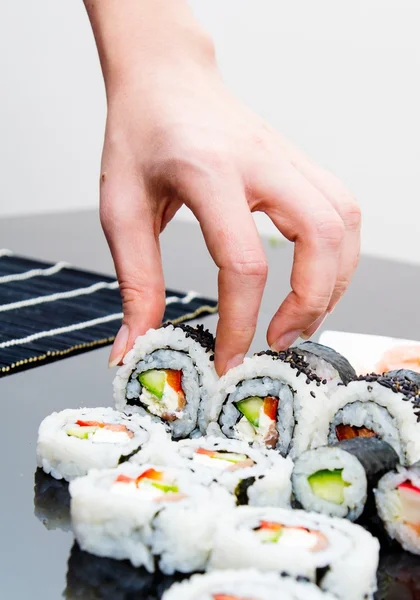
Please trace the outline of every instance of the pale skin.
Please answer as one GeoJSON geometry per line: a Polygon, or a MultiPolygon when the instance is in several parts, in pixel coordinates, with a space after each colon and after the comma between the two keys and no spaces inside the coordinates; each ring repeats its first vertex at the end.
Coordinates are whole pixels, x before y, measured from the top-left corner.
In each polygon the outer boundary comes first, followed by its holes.
{"type": "Polygon", "coordinates": [[[101,170],[100,203],[101,222],[113,256],[122,295],[124,319],[110,355],[110,367],[119,364],[137,336],[160,324],[165,308],[164,282],[158,236],[181,206],[186,204],[198,219],[208,249],[219,270],[219,320],[217,329],[215,365],[219,375],[243,361],[254,335],[267,274],[267,262],[251,212],[264,211],[283,235],[295,245],[290,292],[281,303],[268,328],[267,341],[271,348],[283,351],[299,337],[308,338],[315,332],[346,290],[358,262],[360,242],[360,210],[354,198],[334,176],[316,165],[283,138],[259,117],[235,99],[226,87],[219,73],[211,40],[197,23],[185,0],[84,0],[97,43],[106,87],[108,112],[101,170]]]}

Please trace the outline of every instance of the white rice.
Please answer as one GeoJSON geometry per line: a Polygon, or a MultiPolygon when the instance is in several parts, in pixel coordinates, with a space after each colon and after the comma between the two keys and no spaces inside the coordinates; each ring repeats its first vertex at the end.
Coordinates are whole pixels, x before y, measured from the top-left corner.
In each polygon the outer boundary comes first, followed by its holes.
{"type": "Polygon", "coordinates": [[[357,458],[348,452],[334,447],[322,447],[303,453],[295,462],[292,479],[294,496],[304,510],[322,513],[334,517],[347,518],[354,521],[362,514],[367,497],[367,480],[365,470],[357,458]],[[337,470],[342,470],[342,479],[350,485],[343,488],[344,500],[342,504],[337,504],[321,498],[314,494],[308,480],[309,476],[320,470],[337,470]]]}
{"type": "Polygon", "coordinates": [[[216,481],[227,489],[230,493],[235,494],[241,482],[251,483],[246,492],[249,505],[260,506],[272,506],[289,507],[291,495],[291,473],[294,465],[289,458],[284,458],[275,451],[266,449],[262,447],[254,448],[245,442],[217,437],[205,437],[188,440],[183,440],[179,442],[173,442],[169,440],[164,443],[156,442],[152,440],[144,446],[142,450],[131,459],[135,464],[143,464],[147,462],[152,462],[156,464],[188,469],[199,474],[202,480],[209,483],[216,481]],[[202,456],[197,455],[196,451],[201,448],[213,451],[232,452],[248,456],[256,464],[232,470],[219,468],[224,461],[213,460],[206,457],[201,461],[202,456]]]}
{"type": "MultiPolygon", "coordinates": [[[[401,500],[397,488],[400,484],[408,480],[416,487],[420,489],[420,463],[410,468],[399,467],[397,471],[391,472],[382,477],[375,492],[375,499],[378,513],[390,537],[397,540],[405,550],[414,554],[420,554],[420,535],[403,520],[401,500]]],[[[420,512],[418,518],[418,524],[420,527],[420,512]]]]}
{"type": "Polygon", "coordinates": [[[150,468],[163,470],[157,466],[149,465],[139,466],[127,462],[114,470],[92,470],[87,476],[74,480],[70,485],[72,525],[75,536],[81,548],[95,555],[118,559],[128,559],[135,567],[143,566],[151,573],[156,567],[154,555],[158,554],[159,569],[167,574],[176,570],[189,572],[194,569],[204,569],[208,559],[216,519],[221,512],[231,510],[233,506],[233,499],[226,490],[214,483],[210,486],[201,484],[199,476],[179,469],[164,468],[165,474],[175,480],[181,494],[186,496],[177,498],[173,494],[163,495],[157,502],[150,494],[149,489],[142,491],[122,482],[116,490],[115,481],[120,474],[134,479],[150,468]],[[130,489],[120,487],[127,485],[130,489]]]}
{"type": "Polygon", "coordinates": [[[361,527],[343,519],[334,519],[323,515],[301,511],[289,511],[285,509],[239,507],[233,514],[225,515],[220,519],[214,541],[214,547],[210,562],[210,569],[245,569],[254,568],[264,571],[285,571],[294,576],[304,576],[315,582],[318,569],[328,568],[319,584],[321,588],[332,593],[342,600],[359,600],[363,598],[372,599],[376,588],[376,573],[379,557],[379,543],[373,536],[361,527]],[[295,543],[282,544],[280,535],[280,543],[269,543],[261,541],[253,530],[261,520],[275,522],[299,528],[301,527],[320,532],[326,537],[328,544],[326,548],[314,552],[301,546],[299,533],[295,543]]]}
{"type": "Polygon", "coordinates": [[[163,427],[153,423],[149,418],[136,415],[131,416],[116,411],[111,408],[82,408],[80,409],[67,409],[58,413],[53,413],[44,419],[39,427],[37,447],[37,464],[47,473],[57,479],[64,479],[69,481],[86,474],[90,469],[116,467],[121,457],[130,454],[148,441],[151,435],[156,439],[164,439],[168,437],[163,427]],[[114,435],[115,442],[95,442],[89,439],[81,439],[67,434],[66,430],[75,424],[77,420],[101,422],[124,425],[134,434],[132,438],[124,435],[114,435]]]}
{"type": "MultiPolygon", "coordinates": [[[[207,403],[211,397],[217,380],[217,375],[212,361],[213,353],[206,350],[180,327],[170,325],[159,329],[151,329],[143,336],[138,337],[133,348],[125,357],[123,366],[118,370],[113,384],[114,388],[114,397],[117,409],[122,410],[126,409],[128,400],[129,409],[142,415],[149,414],[143,406],[130,405],[130,401],[137,400],[141,392],[141,386],[137,379],[139,373],[152,369],[167,369],[182,370],[182,386],[186,399],[186,405],[182,411],[182,416],[168,423],[172,435],[176,438],[183,438],[191,434],[197,427],[198,416],[202,405],[207,403]]],[[[156,421],[160,417],[151,416],[156,421]]]]}
{"type": "Polygon", "coordinates": [[[231,595],[238,598],[251,598],[257,600],[333,600],[334,596],[322,591],[312,583],[304,581],[296,581],[289,577],[281,576],[275,573],[262,573],[252,569],[248,571],[237,571],[231,570],[217,571],[204,575],[193,575],[189,580],[174,584],[163,596],[162,600],[212,600],[216,594],[231,595]]]}

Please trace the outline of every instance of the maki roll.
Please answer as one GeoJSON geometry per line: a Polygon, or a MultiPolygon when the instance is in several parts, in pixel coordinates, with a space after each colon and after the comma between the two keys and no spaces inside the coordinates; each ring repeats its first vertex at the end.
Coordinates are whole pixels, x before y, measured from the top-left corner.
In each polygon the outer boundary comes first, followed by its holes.
{"type": "Polygon", "coordinates": [[[295,577],[306,577],[342,600],[359,600],[363,598],[371,599],[376,588],[376,572],[379,556],[379,543],[371,534],[361,527],[343,519],[334,519],[323,515],[296,510],[272,508],[239,507],[234,512],[221,517],[214,540],[214,545],[210,563],[212,569],[244,569],[254,568],[264,571],[286,572],[295,577]]]}
{"type": "Polygon", "coordinates": [[[300,413],[304,414],[303,407],[307,405],[306,416],[316,418],[316,404],[322,404],[327,401],[322,389],[322,380],[309,367],[308,363],[293,350],[279,353],[268,351],[245,359],[242,364],[230,370],[220,379],[218,387],[212,402],[205,407],[203,428],[207,427],[208,435],[220,435],[230,438],[234,438],[275,449],[285,456],[289,452],[296,418],[300,418],[300,413]]]}
{"type": "Polygon", "coordinates": [[[183,470],[151,465],[140,466],[129,463],[125,463],[116,469],[106,470],[93,470],[86,476],[72,481],[70,485],[72,525],[75,536],[82,550],[104,557],[129,560],[135,567],[143,566],[150,572],[154,572],[157,566],[166,574],[205,569],[211,548],[213,532],[219,514],[232,508],[234,504],[232,496],[218,484],[204,485],[198,476],[183,470]]]}
{"type": "Polygon", "coordinates": [[[209,402],[217,377],[214,367],[214,339],[211,333],[199,325],[195,328],[183,324],[174,326],[170,324],[155,330],[151,329],[143,336],[137,338],[134,347],[125,357],[124,364],[118,371],[114,381],[114,396],[117,409],[134,411],[142,415],[149,415],[155,420],[163,421],[169,428],[173,437],[178,439],[187,437],[197,429],[198,418],[202,405],[209,402]]]}
{"type": "Polygon", "coordinates": [[[324,419],[307,425],[299,422],[295,432],[298,442],[295,447],[297,455],[308,449],[358,437],[376,437],[382,439],[391,445],[397,453],[402,464],[408,465],[420,459],[420,398],[419,375],[408,371],[400,371],[382,375],[373,374],[359,377],[346,385],[339,386],[336,391],[330,398],[324,410],[327,414],[327,427],[324,419]]]}
{"type": "Polygon", "coordinates": [[[306,510],[343,518],[347,518],[353,521],[359,518],[364,510],[368,496],[373,490],[381,476],[398,465],[398,456],[393,448],[382,440],[371,438],[356,438],[343,441],[329,447],[321,447],[303,453],[295,462],[292,479],[294,496],[298,505],[306,510]]]}
{"type": "Polygon", "coordinates": [[[148,441],[152,432],[161,438],[167,437],[167,433],[147,418],[142,418],[137,415],[130,416],[116,411],[110,408],[81,409],[67,409],[58,413],[53,413],[44,419],[39,428],[37,446],[37,464],[48,474],[57,479],[63,479],[70,481],[75,478],[84,475],[92,468],[108,468],[115,467],[132,453],[139,450],[143,444],[148,441]]]}
{"type": "Polygon", "coordinates": [[[200,475],[201,480],[210,483],[215,480],[235,496],[237,504],[248,504],[256,506],[272,506],[289,507],[291,496],[291,474],[293,466],[291,459],[280,456],[277,452],[260,447],[252,447],[245,442],[217,437],[204,437],[194,439],[162,443],[151,441],[138,453],[132,457],[131,461],[137,464],[148,462],[187,469],[200,475]]]}
{"type": "Polygon", "coordinates": [[[347,384],[357,377],[356,371],[345,357],[329,347],[312,341],[307,341],[294,348],[297,353],[303,355],[309,366],[322,380],[326,380],[326,388],[330,394],[339,384],[347,384]]]}
{"type": "Polygon", "coordinates": [[[408,468],[400,467],[395,471],[388,473],[381,479],[375,492],[375,496],[378,513],[390,537],[397,540],[404,549],[414,554],[420,554],[420,461],[408,468]]]}
{"type": "Polygon", "coordinates": [[[59,529],[63,531],[69,531],[71,528],[70,515],[70,497],[68,489],[68,483],[62,479],[58,480],[44,473],[42,469],[38,468],[35,473],[34,498],[34,514],[43,524],[49,530],[59,529]]]}
{"type": "Polygon", "coordinates": [[[313,584],[305,580],[298,581],[286,576],[282,576],[275,573],[262,573],[252,569],[248,571],[237,571],[233,570],[217,571],[203,575],[194,575],[188,580],[173,585],[163,596],[163,600],[251,600],[274,600],[278,599],[285,600],[334,600],[334,596],[322,591],[313,584]]]}

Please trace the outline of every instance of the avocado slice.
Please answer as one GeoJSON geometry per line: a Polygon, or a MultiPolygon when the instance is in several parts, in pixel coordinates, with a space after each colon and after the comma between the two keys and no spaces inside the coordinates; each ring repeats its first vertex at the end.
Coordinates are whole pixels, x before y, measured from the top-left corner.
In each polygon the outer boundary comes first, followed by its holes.
{"type": "Polygon", "coordinates": [[[179,490],[178,486],[172,484],[168,484],[153,482],[151,485],[156,488],[164,492],[165,493],[175,493],[179,492],[179,490]]]}
{"type": "Polygon", "coordinates": [[[321,470],[314,473],[308,477],[308,481],[313,493],[321,499],[340,505],[344,502],[344,489],[350,485],[349,483],[344,481],[342,475],[342,469],[337,469],[335,470],[321,470]]]}
{"type": "Polygon", "coordinates": [[[282,529],[274,529],[276,530],[263,528],[258,530],[257,529],[258,538],[259,536],[261,542],[264,543],[274,543],[278,542],[282,534],[282,529]]]}
{"type": "Polygon", "coordinates": [[[93,433],[99,428],[95,426],[83,426],[85,427],[80,427],[68,429],[65,433],[69,436],[76,437],[80,439],[88,439],[89,433],[93,433]]]}
{"type": "Polygon", "coordinates": [[[166,372],[163,370],[152,369],[139,374],[138,379],[141,385],[160,400],[162,399],[165,385],[166,381],[166,372]]]}
{"type": "Polygon", "coordinates": [[[254,396],[241,400],[236,403],[237,408],[255,428],[259,426],[259,420],[260,410],[263,405],[263,399],[259,397],[254,396]]]}
{"type": "Polygon", "coordinates": [[[220,452],[215,452],[212,458],[217,459],[219,459],[234,463],[238,463],[241,462],[246,461],[249,457],[244,454],[236,453],[232,453],[225,451],[218,451],[220,452]]]}

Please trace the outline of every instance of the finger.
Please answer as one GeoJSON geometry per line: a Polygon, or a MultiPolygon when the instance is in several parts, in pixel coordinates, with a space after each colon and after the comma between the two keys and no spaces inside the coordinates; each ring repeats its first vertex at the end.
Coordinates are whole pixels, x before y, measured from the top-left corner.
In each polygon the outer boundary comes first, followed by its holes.
{"type": "Polygon", "coordinates": [[[137,182],[131,184],[126,182],[119,184],[115,179],[112,183],[109,179],[101,185],[101,222],[112,254],[121,292],[123,308],[123,324],[114,342],[108,365],[112,367],[120,363],[128,350],[132,347],[137,336],[144,334],[150,327],[158,327],[161,323],[165,308],[165,290],[159,246],[154,230],[154,218],[146,199],[143,189],[137,182]]]}
{"type": "Polygon", "coordinates": [[[218,284],[219,294],[219,318],[216,336],[215,367],[218,373],[222,374],[230,368],[241,363],[252,341],[255,331],[260,306],[267,275],[267,264],[262,245],[246,200],[241,182],[227,178],[224,183],[210,185],[197,182],[188,192],[194,196],[194,206],[191,207],[199,221],[208,248],[214,261],[219,268],[218,284]]]}
{"type": "MultiPolygon", "coordinates": [[[[357,202],[338,179],[328,172],[320,169],[303,156],[298,165],[299,171],[328,199],[340,216],[344,224],[344,236],[341,251],[336,283],[327,311],[332,311],[347,289],[358,264],[360,253],[361,212],[357,202]]],[[[315,331],[307,331],[311,336],[315,331]]]]}
{"type": "Polygon", "coordinates": [[[264,209],[277,227],[287,238],[295,243],[294,259],[291,278],[292,290],[283,302],[271,321],[267,334],[269,345],[278,351],[289,346],[318,319],[327,311],[335,285],[344,227],[340,217],[332,206],[319,191],[315,188],[293,167],[289,166],[283,170],[281,177],[273,178],[272,172],[264,174],[264,180],[260,182],[259,193],[267,199],[264,209]]]}

